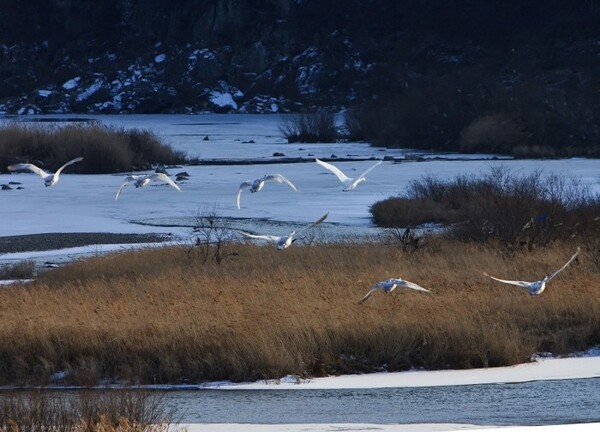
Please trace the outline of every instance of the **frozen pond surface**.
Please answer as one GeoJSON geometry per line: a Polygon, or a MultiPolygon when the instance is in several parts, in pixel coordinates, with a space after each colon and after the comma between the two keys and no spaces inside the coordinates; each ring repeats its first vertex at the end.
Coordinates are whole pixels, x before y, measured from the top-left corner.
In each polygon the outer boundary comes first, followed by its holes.
{"type": "MultiPolygon", "coordinates": [[[[459,174],[481,174],[496,166],[505,166],[525,175],[541,168],[545,174],[558,173],[574,177],[600,192],[600,169],[598,160],[574,159],[540,161],[532,160],[495,160],[489,155],[444,155],[451,160],[436,160],[434,154],[424,154],[426,161],[386,161],[367,175],[367,181],[351,192],[342,192],[342,186],[332,174],[312,161],[314,157],[327,158],[334,154],[358,159],[335,164],[350,176],[359,174],[374,163],[364,158],[390,156],[399,160],[411,151],[373,148],[364,143],[288,144],[279,132],[280,116],[276,115],[206,115],[123,116],[76,116],[93,119],[117,127],[153,130],[171,145],[193,157],[235,160],[260,159],[276,160],[272,153],[280,152],[288,156],[301,157],[311,162],[261,165],[186,166],[168,168],[171,175],[184,171],[190,174],[189,180],[181,183],[182,193],[162,185],[154,185],[143,189],[125,188],[119,200],[113,199],[125,175],[78,175],[65,172],[56,186],[47,189],[35,174],[0,174],[0,184],[19,181],[24,190],[0,191],[0,236],[55,232],[173,233],[184,238],[190,238],[190,226],[198,214],[214,211],[219,216],[232,219],[238,228],[251,229],[259,233],[281,235],[302,224],[310,223],[329,211],[329,217],[323,227],[334,227],[339,236],[377,235],[371,223],[369,208],[376,201],[401,193],[410,182],[429,174],[448,180],[459,174]],[[240,183],[260,177],[268,173],[282,173],[298,187],[298,193],[281,184],[270,183],[259,193],[242,192],[240,211],[236,207],[236,196],[240,183]]],[[[32,120],[49,117],[28,116],[20,119],[32,120]]]]}

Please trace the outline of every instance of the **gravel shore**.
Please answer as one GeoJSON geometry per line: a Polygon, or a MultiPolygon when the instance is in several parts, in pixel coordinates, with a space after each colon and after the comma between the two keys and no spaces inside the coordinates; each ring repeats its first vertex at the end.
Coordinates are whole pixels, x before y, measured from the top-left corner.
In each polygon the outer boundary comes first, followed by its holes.
{"type": "Polygon", "coordinates": [[[42,251],[99,244],[144,243],[153,243],[166,241],[171,239],[167,235],[153,234],[130,234],[108,233],[50,233],[0,237],[0,254],[33,251],[42,251]]]}

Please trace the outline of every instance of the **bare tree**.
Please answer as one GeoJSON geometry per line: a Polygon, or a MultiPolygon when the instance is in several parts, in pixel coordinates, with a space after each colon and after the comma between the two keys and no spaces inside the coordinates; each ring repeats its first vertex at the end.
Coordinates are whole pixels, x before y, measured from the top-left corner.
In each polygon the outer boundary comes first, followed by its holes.
{"type": "Polygon", "coordinates": [[[230,245],[235,236],[231,229],[229,220],[218,216],[216,205],[207,209],[198,211],[194,218],[195,220],[193,231],[197,237],[193,250],[200,251],[204,264],[210,259],[212,259],[219,264],[226,258],[237,254],[230,250],[230,245]]]}

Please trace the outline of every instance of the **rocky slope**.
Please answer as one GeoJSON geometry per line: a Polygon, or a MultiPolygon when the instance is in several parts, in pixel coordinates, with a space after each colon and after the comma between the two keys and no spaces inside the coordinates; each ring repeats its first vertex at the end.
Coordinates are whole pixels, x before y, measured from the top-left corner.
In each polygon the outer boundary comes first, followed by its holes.
{"type": "Polygon", "coordinates": [[[338,109],[401,91],[414,83],[483,66],[478,72],[508,85],[527,79],[540,80],[564,89],[599,77],[600,33],[597,23],[600,6],[593,1],[568,3],[557,0],[493,1],[458,0],[450,5],[441,0],[354,0],[343,2],[328,0],[107,0],[100,2],[92,0],[5,0],[0,11],[0,113],[190,113],[204,111],[250,113],[304,111],[322,107],[338,109]]]}

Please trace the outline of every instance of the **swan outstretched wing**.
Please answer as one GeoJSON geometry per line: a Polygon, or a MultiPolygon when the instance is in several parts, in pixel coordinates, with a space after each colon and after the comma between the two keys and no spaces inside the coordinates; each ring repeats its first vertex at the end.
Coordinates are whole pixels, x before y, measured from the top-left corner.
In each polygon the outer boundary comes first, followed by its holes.
{"type": "Polygon", "coordinates": [[[116,200],[118,200],[123,188],[128,185],[131,181],[136,181],[139,176],[128,175],[125,179],[124,181],[119,188],[116,194],[115,199],[116,200]]]}
{"type": "Polygon", "coordinates": [[[522,287],[529,288],[530,288],[532,282],[520,281],[506,280],[497,278],[490,275],[484,272],[483,274],[497,281],[522,287]]]}
{"type": "Polygon", "coordinates": [[[424,288],[417,284],[406,280],[400,279],[393,281],[400,287],[408,288],[420,291],[427,292],[431,293],[432,291],[428,289],[424,288]]]}
{"type": "Polygon", "coordinates": [[[158,180],[163,182],[178,190],[179,191],[181,191],[180,187],[169,177],[166,174],[162,173],[155,173],[147,177],[151,180],[158,180]]]}
{"type": "Polygon", "coordinates": [[[576,259],[580,251],[580,247],[578,247],[576,252],[575,253],[569,260],[569,261],[558,270],[544,278],[545,282],[548,282],[556,276],[576,259]]]}
{"type": "Polygon", "coordinates": [[[345,183],[353,180],[354,179],[347,176],[339,169],[333,165],[316,158],[315,160],[317,164],[321,165],[321,166],[330,171],[341,181],[339,182],[345,183]]]}
{"type": "Polygon", "coordinates": [[[369,172],[382,163],[382,161],[379,161],[373,165],[361,174],[357,177],[359,178],[362,178],[366,176],[369,172]]]}
{"type": "Polygon", "coordinates": [[[297,236],[300,233],[313,227],[319,224],[325,220],[328,216],[328,213],[326,213],[320,218],[316,221],[305,227],[295,232],[295,233],[293,234],[297,236]]]}
{"type": "Polygon", "coordinates": [[[280,237],[279,236],[267,235],[258,235],[252,234],[242,231],[237,230],[236,232],[237,232],[242,235],[249,238],[261,239],[271,241],[279,241],[280,237]]]}
{"type": "Polygon", "coordinates": [[[63,169],[72,164],[79,162],[83,160],[83,157],[78,157],[76,158],[71,160],[66,163],[59,168],[55,173],[57,176],[61,173],[63,169]]]}
{"type": "Polygon", "coordinates": [[[359,304],[360,304],[366,301],[373,293],[379,289],[380,288],[376,286],[372,288],[371,289],[358,303],[359,304]]]}
{"type": "Polygon", "coordinates": [[[280,183],[284,183],[291,187],[293,190],[297,191],[297,188],[286,178],[282,175],[280,174],[274,174],[272,175],[268,175],[263,178],[266,180],[271,180],[276,181],[280,183]]]}
{"type": "Polygon", "coordinates": [[[10,171],[29,171],[38,175],[44,178],[50,174],[45,171],[42,169],[32,164],[28,163],[20,163],[16,164],[10,165],[6,168],[10,171]]]}
{"type": "Polygon", "coordinates": [[[248,181],[246,181],[242,183],[241,184],[238,191],[237,198],[237,208],[240,209],[240,202],[241,194],[244,189],[249,188],[252,186],[252,182],[248,181]]]}

